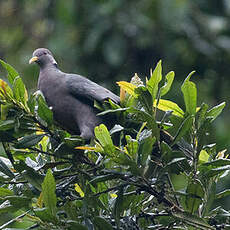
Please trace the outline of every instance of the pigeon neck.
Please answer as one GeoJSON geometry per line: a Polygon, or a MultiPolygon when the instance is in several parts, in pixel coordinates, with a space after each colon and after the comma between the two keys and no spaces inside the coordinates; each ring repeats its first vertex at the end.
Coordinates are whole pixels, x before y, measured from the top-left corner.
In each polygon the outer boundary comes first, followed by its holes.
{"type": "Polygon", "coordinates": [[[57,67],[57,63],[45,63],[47,64],[40,65],[41,70],[50,69],[59,69],[57,67]]]}

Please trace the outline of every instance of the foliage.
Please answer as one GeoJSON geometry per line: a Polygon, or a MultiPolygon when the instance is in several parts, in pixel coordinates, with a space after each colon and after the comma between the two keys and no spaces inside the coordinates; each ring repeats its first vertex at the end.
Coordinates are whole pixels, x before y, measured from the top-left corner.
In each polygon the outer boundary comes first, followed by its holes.
{"type": "Polygon", "coordinates": [[[174,72],[170,72],[163,78],[161,60],[144,84],[137,75],[129,82],[118,82],[121,90],[121,104],[117,105],[109,101],[97,107],[102,109],[99,115],[114,113],[117,117],[118,122],[110,132],[106,126],[102,124],[95,128],[95,140],[88,144],[78,136],[73,136],[56,126],[51,109],[47,106],[41,92],[28,96],[25,85],[13,67],[1,61],[2,65],[8,73],[9,85],[6,81],[0,80],[1,121],[0,126],[0,139],[6,156],[0,159],[0,203],[0,214],[12,213],[16,215],[0,227],[2,229],[9,227],[15,228],[60,229],[105,230],[112,229],[198,229],[223,229],[228,227],[230,212],[220,207],[213,208],[213,202],[217,199],[229,195],[229,188],[217,194],[216,189],[217,182],[221,181],[230,168],[230,163],[225,150],[217,153],[215,144],[206,142],[210,125],[223,110],[225,102],[212,108],[204,103],[197,107],[197,92],[196,85],[190,79],[193,72],[188,75],[181,87],[186,110],[184,111],[174,102],[160,98],[170,91],[174,77],[174,72]]]}

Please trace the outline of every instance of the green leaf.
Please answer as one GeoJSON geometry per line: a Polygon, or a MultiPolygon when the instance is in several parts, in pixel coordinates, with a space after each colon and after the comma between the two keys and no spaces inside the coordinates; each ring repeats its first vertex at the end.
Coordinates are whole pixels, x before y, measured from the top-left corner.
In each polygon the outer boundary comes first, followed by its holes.
{"type": "Polygon", "coordinates": [[[28,98],[28,96],[27,91],[23,82],[21,78],[19,76],[15,78],[13,84],[13,88],[14,96],[17,101],[21,102],[25,105],[26,105],[28,98]]]}
{"type": "Polygon", "coordinates": [[[49,209],[46,207],[44,208],[37,208],[33,210],[36,216],[40,218],[42,221],[47,222],[56,222],[56,218],[51,214],[49,209]]]}
{"type": "Polygon", "coordinates": [[[229,170],[230,170],[230,165],[226,165],[221,167],[210,169],[212,170],[208,170],[205,174],[205,176],[209,178],[215,176],[219,174],[221,174],[226,171],[229,170]]]}
{"type": "Polygon", "coordinates": [[[95,127],[94,132],[95,132],[95,136],[100,143],[103,148],[105,152],[113,156],[115,152],[115,145],[114,147],[113,142],[112,140],[109,132],[107,128],[104,124],[102,124],[100,125],[95,127]]]}
{"type": "Polygon", "coordinates": [[[120,112],[128,110],[130,108],[120,108],[116,109],[109,109],[104,111],[97,114],[97,116],[101,116],[106,114],[120,112]]]}
{"type": "Polygon", "coordinates": [[[172,215],[182,220],[190,226],[192,226],[195,228],[189,228],[195,230],[199,229],[204,230],[215,230],[216,228],[211,226],[205,222],[204,218],[201,218],[196,215],[193,215],[190,213],[178,211],[179,212],[175,212],[171,213],[174,214],[172,215]]]}
{"type": "Polygon", "coordinates": [[[199,163],[203,163],[208,162],[210,156],[209,155],[205,150],[201,150],[200,154],[199,155],[199,163]]]}
{"type": "Polygon", "coordinates": [[[154,142],[155,144],[156,138],[157,137],[152,137],[152,135],[148,135],[143,138],[140,137],[139,142],[140,142],[138,152],[138,164],[139,164],[144,167],[145,165],[146,167],[147,160],[150,155],[151,155],[153,147],[154,142]]]}
{"type": "Polygon", "coordinates": [[[230,195],[230,189],[227,189],[223,191],[217,194],[216,193],[216,198],[219,199],[223,198],[230,195]]]}
{"type": "Polygon", "coordinates": [[[9,201],[12,206],[17,209],[22,208],[28,208],[31,201],[30,198],[23,196],[5,196],[4,198],[0,199],[1,200],[5,201],[5,200],[9,201]]]}
{"type": "Polygon", "coordinates": [[[204,163],[203,165],[207,166],[218,167],[228,165],[230,165],[230,159],[218,159],[208,162],[204,163]]]}
{"type": "Polygon", "coordinates": [[[143,86],[139,86],[139,87],[135,89],[135,93],[138,95],[138,99],[141,104],[147,113],[151,115],[153,114],[153,100],[151,95],[147,89],[147,88],[143,86]]]}
{"type": "Polygon", "coordinates": [[[196,71],[192,71],[187,77],[184,81],[181,87],[181,88],[184,98],[186,108],[186,112],[191,115],[195,115],[196,111],[197,101],[197,91],[195,83],[191,82],[190,79],[193,74],[196,71]]]}
{"type": "Polygon", "coordinates": [[[199,129],[203,124],[206,120],[207,118],[207,114],[206,114],[208,107],[208,105],[204,103],[202,103],[201,107],[199,109],[196,114],[196,120],[195,118],[196,124],[197,129],[199,129]]]}
{"type": "Polygon", "coordinates": [[[156,97],[158,90],[158,85],[162,78],[162,70],[161,59],[157,64],[157,65],[152,74],[150,78],[147,82],[147,88],[150,93],[152,96],[152,97],[153,102],[156,98],[156,97]]]}
{"type": "Polygon", "coordinates": [[[9,130],[14,128],[15,124],[15,121],[13,120],[6,120],[4,121],[0,121],[0,130],[3,131],[9,130]]]}
{"type": "Polygon", "coordinates": [[[40,174],[32,168],[27,165],[26,165],[24,161],[20,161],[19,163],[15,164],[14,168],[19,172],[22,172],[22,174],[25,180],[29,180],[27,181],[37,189],[40,191],[42,190],[41,185],[44,179],[44,176],[40,174]]]}
{"type": "Polygon", "coordinates": [[[8,113],[10,110],[11,107],[12,109],[12,105],[10,104],[1,104],[1,120],[3,121],[7,119],[8,113]]]}
{"type": "Polygon", "coordinates": [[[112,226],[106,219],[99,216],[95,216],[97,217],[94,217],[93,222],[96,227],[101,230],[113,230],[113,227],[112,226]]]}
{"type": "Polygon", "coordinates": [[[37,103],[37,107],[36,112],[39,117],[40,118],[49,126],[51,126],[53,123],[53,113],[51,109],[50,109],[46,103],[46,102],[42,94],[43,93],[38,92],[36,96],[37,103]]]}
{"type": "Polygon", "coordinates": [[[56,185],[54,177],[53,177],[51,169],[49,169],[46,174],[44,181],[42,184],[43,202],[44,200],[45,205],[49,210],[54,217],[56,214],[56,208],[57,200],[55,190],[56,192],[56,185]]]}
{"type": "Polygon", "coordinates": [[[0,197],[3,198],[1,197],[12,196],[14,194],[13,191],[6,188],[0,187],[0,197]]]}
{"type": "Polygon", "coordinates": [[[115,201],[113,208],[113,215],[115,220],[118,227],[119,230],[120,223],[120,219],[122,212],[122,203],[124,202],[124,198],[123,193],[124,193],[124,189],[123,187],[119,189],[116,200],[115,201]]]}
{"type": "Polygon", "coordinates": [[[102,175],[94,177],[91,181],[90,179],[90,183],[96,185],[97,183],[104,182],[110,180],[108,181],[115,179],[122,178],[125,176],[121,174],[109,174],[107,175],[102,175]]]}
{"type": "Polygon", "coordinates": [[[162,157],[163,162],[166,163],[170,162],[173,158],[175,158],[175,156],[173,154],[171,147],[164,141],[162,141],[160,145],[161,149],[162,157]]]}
{"type": "Polygon", "coordinates": [[[0,159],[0,172],[1,172],[10,177],[11,179],[14,178],[14,175],[7,165],[6,165],[2,159],[0,159]]]}
{"type": "Polygon", "coordinates": [[[80,184],[75,183],[75,191],[81,196],[79,197],[84,197],[85,195],[85,194],[79,185],[80,184]]]}
{"type": "Polygon", "coordinates": [[[165,83],[161,88],[160,93],[161,96],[163,96],[168,93],[168,92],[170,89],[174,79],[175,73],[172,71],[171,71],[165,76],[167,77],[165,77],[167,81],[165,83]]]}
{"type": "Polygon", "coordinates": [[[67,220],[67,223],[69,227],[68,226],[68,230],[89,230],[87,227],[75,221],[71,220],[67,220]]]}
{"type": "Polygon", "coordinates": [[[6,82],[1,79],[0,80],[0,95],[2,98],[3,99],[11,99],[12,101],[13,96],[13,92],[12,90],[6,82]]]}
{"type": "Polygon", "coordinates": [[[7,77],[11,85],[13,85],[13,83],[16,77],[19,76],[18,72],[10,65],[2,60],[0,60],[1,65],[4,67],[8,74],[8,75],[7,77]]]}
{"type": "Polygon", "coordinates": [[[188,177],[184,174],[182,174],[182,173],[178,175],[176,174],[172,174],[174,173],[170,174],[170,178],[174,189],[175,191],[179,191],[180,190],[185,191],[186,186],[187,188],[188,182],[188,177]]]}
{"type": "Polygon", "coordinates": [[[192,116],[188,116],[182,123],[179,128],[177,132],[171,145],[173,146],[178,141],[181,139],[192,126],[194,117],[192,116]]]}
{"type": "Polygon", "coordinates": [[[129,155],[132,159],[136,159],[136,155],[138,150],[138,142],[137,140],[132,138],[130,135],[126,135],[125,137],[127,144],[126,146],[125,146],[127,150],[129,155]]]}
{"type": "Polygon", "coordinates": [[[5,213],[9,212],[8,213],[15,212],[19,209],[15,209],[17,208],[12,206],[14,205],[10,204],[10,202],[6,201],[5,202],[1,202],[0,210],[0,214],[5,213]]]}
{"type": "Polygon", "coordinates": [[[207,117],[211,117],[213,119],[210,121],[213,121],[217,118],[224,108],[226,104],[225,102],[222,103],[214,107],[208,111],[207,112],[207,117]]]}
{"type": "Polygon", "coordinates": [[[152,136],[155,136],[159,141],[160,135],[160,131],[158,126],[155,120],[154,116],[153,116],[146,112],[141,109],[130,108],[128,111],[129,111],[129,112],[134,114],[136,119],[143,122],[147,122],[147,126],[152,132],[152,136]]]}
{"type": "Polygon", "coordinates": [[[15,144],[15,148],[27,148],[33,146],[34,146],[40,142],[45,135],[44,134],[40,135],[33,134],[31,135],[30,135],[20,138],[18,142],[15,144]]]}
{"type": "Polygon", "coordinates": [[[156,107],[161,110],[164,111],[173,111],[172,114],[179,117],[183,118],[184,116],[184,112],[177,104],[173,102],[168,100],[160,99],[157,105],[157,100],[154,101],[154,107],[156,107]]]}
{"type": "Polygon", "coordinates": [[[137,96],[135,92],[135,90],[137,87],[137,86],[131,83],[124,81],[120,81],[116,83],[120,86],[120,88],[124,90],[131,95],[135,97],[137,96]]]}
{"type": "Polygon", "coordinates": [[[188,185],[186,191],[186,192],[188,195],[185,199],[185,203],[187,211],[188,211],[193,214],[198,211],[199,206],[202,202],[202,200],[204,196],[204,189],[200,181],[198,180],[192,180],[188,185]]]}

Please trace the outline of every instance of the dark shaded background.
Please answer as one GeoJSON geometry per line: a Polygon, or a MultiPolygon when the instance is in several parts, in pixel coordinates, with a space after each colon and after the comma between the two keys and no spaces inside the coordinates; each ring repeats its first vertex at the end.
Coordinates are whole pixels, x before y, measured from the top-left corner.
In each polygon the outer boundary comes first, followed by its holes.
{"type": "MultiPolygon", "coordinates": [[[[183,100],[180,87],[184,79],[191,70],[196,70],[196,74],[191,78],[198,86],[198,103],[205,102],[212,106],[226,100],[227,105],[223,114],[214,124],[213,130],[210,134],[210,139],[217,139],[217,149],[229,148],[230,138],[229,100],[230,72],[230,0],[214,0],[210,1],[204,0],[126,0],[41,0],[37,1],[33,0],[1,0],[0,5],[0,58],[14,66],[20,73],[27,86],[32,92],[36,90],[36,85],[38,73],[38,69],[35,65],[29,66],[28,61],[32,54],[33,50],[39,47],[48,47],[54,54],[62,71],[78,73],[87,76],[92,80],[113,90],[118,93],[118,88],[115,83],[118,80],[130,80],[136,71],[143,80],[149,73],[149,69],[155,66],[159,59],[163,60],[164,74],[173,69],[176,73],[176,80],[172,92],[166,97],[176,102],[183,108],[183,100]]],[[[3,78],[4,73],[0,72],[3,78]]]]}

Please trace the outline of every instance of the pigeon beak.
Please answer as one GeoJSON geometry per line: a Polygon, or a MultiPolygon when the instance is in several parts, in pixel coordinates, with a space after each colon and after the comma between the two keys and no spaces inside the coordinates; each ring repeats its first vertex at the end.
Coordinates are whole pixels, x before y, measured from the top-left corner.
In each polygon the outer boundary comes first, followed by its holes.
{"type": "Polygon", "coordinates": [[[35,56],[33,57],[29,60],[29,64],[31,64],[37,61],[39,59],[37,58],[39,57],[35,56]]]}

